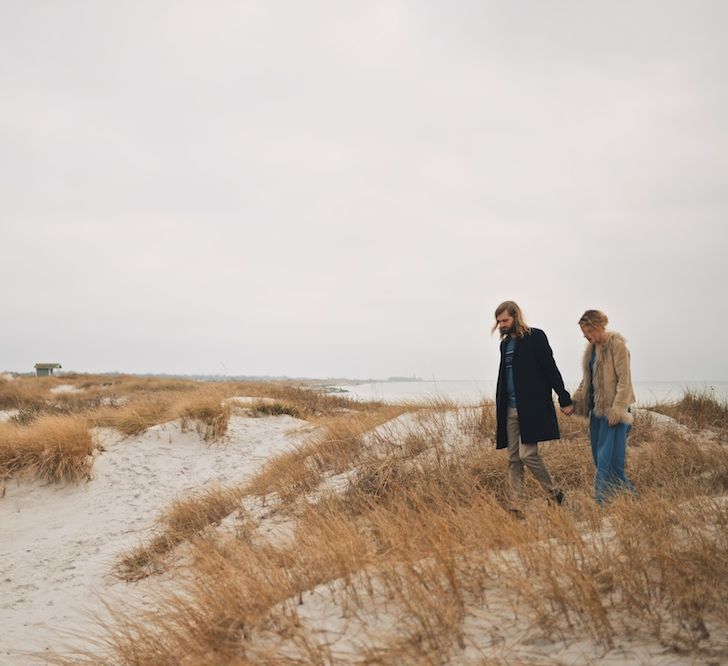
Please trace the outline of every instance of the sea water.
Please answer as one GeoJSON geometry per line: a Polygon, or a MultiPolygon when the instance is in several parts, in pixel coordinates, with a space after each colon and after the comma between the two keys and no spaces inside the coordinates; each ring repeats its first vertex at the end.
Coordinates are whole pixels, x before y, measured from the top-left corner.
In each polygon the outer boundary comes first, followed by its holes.
{"type": "MultiPolygon", "coordinates": [[[[391,381],[373,382],[339,385],[331,388],[358,400],[375,400],[384,402],[417,401],[444,398],[463,405],[476,404],[484,400],[493,400],[495,396],[496,380],[443,380],[441,381],[391,381]]],[[[709,393],[722,402],[728,401],[728,381],[687,381],[633,382],[638,404],[646,406],[661,402],[674,402],[681,399],[686,390],[709,393]]],[[[573,391],[579,382],[566,382],[567,390],[573,391]]]]}

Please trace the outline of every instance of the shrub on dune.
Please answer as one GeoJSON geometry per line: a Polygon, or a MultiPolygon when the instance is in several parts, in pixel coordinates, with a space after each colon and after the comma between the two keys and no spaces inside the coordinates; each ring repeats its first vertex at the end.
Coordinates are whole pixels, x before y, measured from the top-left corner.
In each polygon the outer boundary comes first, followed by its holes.
{"type": "Polygon", "coordinates": [[[696,429],[705,429],[712,428],[724,433],[728,430],[728,401],[719,399],[711,389],[700,390],[686,389],[683,396],[679,401],[671,403],[660,403],[651,407],[651,409],[674,418],[679,422],[696,429]]]}
{"type": "Polygon", "coordinates": [[[273,416],[288,415],[299,419],[301,415],[301,409],[292,404],[283,402],[276,400],[266,400],[260,399],[252,404],[250,410],[257,415],[268,415],[273,416]]]}
{"type": "Polygon", "coordinates": [[[160,396],[138,399],[118,407],[107,406],[100,408],[89,415],[89,421],[96,426],[113,428],[128,436],[140,434],[151,427],[168,421],[174,418],[174,412],[171,408],[170,401],[160,396]]]}
{"type": "Polygon", "coordinates": [[[44,404],[50,395],[50,390],[54,385],[54,380],[49,378],[40,379],[36,378],[29,379],[23,378],[11,380],[0,379],[0,409],[17,409],[21,410],[25,408],[37,409],[44,404]]]}
{"type": "Polygon", "coordinates": [[[182,428],[186,429],[191,421],[195,421],[202,426],[197,430],[205,441],[212,441],[221,439],[227,431],[232,410],[231,405],[223,400],[223,395],[217,392],[212,392],[189,398],[178,405],[177,412],[182,420],[182,428]]]}
{"type": "Polygon", "coordinates": [[[76,481],[88,477],[92,463],[91,455],[96,445],[84,419],[72,416],[43,416],[25,427],[15,424],[0,424],[0,476],[6,477],[19,473],[26,473],[46,481],[56,482],[63,481],[76,481]]]}
{"type": "Polygon", "coordinates": [[[138,580],[163,568],[163,557],[181,542],[192,538],[210,525],[217,523],[238,508],[244,493],[242,489],[234,487],[230,488],[213,487],[188,497],[177,499],[160,518],[160,533],[147,543],[141,545],[123,557],[117,564],[116,569],[117,575],[125,580],[131,581],[138,580]]]}

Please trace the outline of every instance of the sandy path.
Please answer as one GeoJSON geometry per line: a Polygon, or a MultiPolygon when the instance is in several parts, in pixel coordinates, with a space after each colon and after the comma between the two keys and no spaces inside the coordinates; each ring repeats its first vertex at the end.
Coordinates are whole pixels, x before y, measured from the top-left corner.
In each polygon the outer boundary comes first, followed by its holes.
{"type": "Polygon", "coordinates": [[[232,417],[227,442],[207,446],[194,431],[183,433],[176,422],[152,428],[140,437],[122,438],[111,430],[98,433],[105,451],[96,457],[92,480],[77,486],[58,486],[8,482],[5,497],[0,500],[0,665],[43,663],[43,659],[31,661],[26,653],[62,648],[68,633],[83,632],[89,627],[89,617],[101,613],[101,598],[122,594],[130,587],[111,576],[111,568],[120,554],[137,545],[148,534],[160,512],[167,508],[172,500],[186,492],[212,484],[238,483],[253,474],[266,459],[294,446],[304,435],[296,431],[305,422],[286,416],[258,418],[232,417]]]}

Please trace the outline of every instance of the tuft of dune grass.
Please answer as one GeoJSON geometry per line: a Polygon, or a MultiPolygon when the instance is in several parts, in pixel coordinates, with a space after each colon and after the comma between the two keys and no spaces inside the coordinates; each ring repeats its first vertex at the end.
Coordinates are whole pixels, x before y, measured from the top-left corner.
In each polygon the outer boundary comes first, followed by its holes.
{"type": "Polygon", "coordinates": [[[718,398],[713,390],[709,388],[697,390],[687,388],[684,392],[683,396],[679,401],[659,403],[648,408],[666,415],[691,428],[700,430],[707,429],[713,429],[718,431],[722,434],[728,433],[728,400],[718,398]]]}
{"type": "Polygon", "coordinates": [[[26,407],[40,408],[50,396],[50,389],[57,383],[51,378],[17,378],[12,380],[0,379],[0,409],[22,409],[26,407]]]}
{"type": "Polygon", "coordinates": [[[88,418],[90,423],[95,426],[113,428],[128,436],[141,434],[151,427],[172,420],[176,414],[173,401],[169,397],[155,396],[153,397],[141,397],[119,406],[104,406],[91,413],[88,418]]]}
{"type": "Polygon", "coordinates": [[[0,477],[7,477],[21,473],[49,482],[74,482],[89,477],[92,464],[92,454],[97,445],[84,419],[72,416],[43,416],[26,426],[9,423],[0,423],[0,477]]]}
{"type": "Polygon", "coordinates": [[[192,538],[206,528],[218,522],[240,507],[240,502],[245,493],[239,488],[214,487],[176,500],[162,515],[159,520],[160,533],[147,543],[139,546],[119,560],[116,566],[117,576],[128,581],[138,580],[150,574],[161,570],[164,556],[180,543],[192,538]]]}
{"type": "Polygon", "coordinates": [[[293,404],[275,400],[270,401],[266,400],[257,400],[250,406],[250,410],[256,415],[268,415],[272,416],[289,415],[295,418],[300,418],[303,410],[299,407],[293,404]]]}
{"type": "Polygon", "coordinates": [[[203,388],[194,392],[190,391],[165,393],[161,391],[131,396],[128,402],[122,404],[102,406],[89,414],[89,421],[96,426],[113,428],[128,436],[141,434],[151,427],[180,418],[183,430],[192,427],[194,423],[198,424],[200,435],[207,442],[221,439],[227,431],[232,408],[224,402],[224,394],[217,391],[208,391],[203,388]]]}
{"type": "MultiPolygon", "coordinates": [[[[358,413],[378,410],[383,407],[382,403],[373,401],[355,401],[348,397],[340,394],[333,394],[320,387],[307,385],[295,385],[283,382],[247,382],[236,384],[237,389],[235,395],[263,398],[270,404],[270,400],[285,406],[286,410],[295,410],[295,414],[290,411],[282,411],[298,418],[309,420],[317,420],[347,413],[353,411],[358,413]]],[[[260,413],[267,413],[264,407],[260,413]]]]}
{"type": "Polygon", "coordinates": [[[183,430],[189,426],[190,421],[197,422],[201,427],[199,431],[202,438],[206,441],[214,441],[219,440],[226,434],[229,424],[232,408],[230,404],[224,401],[224,397],[218,390],[189,397],[176,406],[176,411],[182,421],[183,430]]]}
{"type": "MultiPolygon", "coordinates": [[[[330,394],[321,389],[314,387],[304,387],[281,384],[267,387],[265,395],[286,404],[296,406],[299,412],[299,418],[308,418],[345,412],[355,406],[353,401],[349,398],[336,394],[330,394]]],[[[356,406],[360,410],[369,408],[369,403],[361,403],[356,406]]]]}

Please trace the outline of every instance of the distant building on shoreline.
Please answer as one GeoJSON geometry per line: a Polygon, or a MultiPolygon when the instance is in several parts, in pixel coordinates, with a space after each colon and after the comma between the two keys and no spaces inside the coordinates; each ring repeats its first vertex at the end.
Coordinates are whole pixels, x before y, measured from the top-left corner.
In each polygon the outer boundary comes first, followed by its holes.
{"type": "Polygon", "coordinates": [[[61,364],[57,363],[36,363],[34,367],[36,371],[36,376],[39,377],[48,376],[52,376],[54,369],[61,369],[61,364]]]}
{"type": "Polygon", "coordinates": [[[419,382],[423,381],[422,378],[417,376],[413,374],[414,375],[408,376],[393,376],[386,379],[387,382],[419,382]]]}

